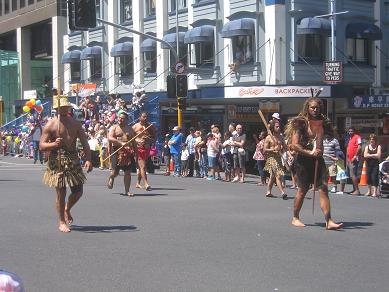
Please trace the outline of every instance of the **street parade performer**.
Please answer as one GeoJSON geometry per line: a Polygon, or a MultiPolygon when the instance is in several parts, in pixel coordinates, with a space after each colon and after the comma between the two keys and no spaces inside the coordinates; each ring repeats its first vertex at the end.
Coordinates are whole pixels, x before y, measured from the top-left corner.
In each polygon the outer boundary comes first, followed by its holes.
{"type": "Polygon", "coordinates": [[[304,104],[302,110],[297,117],[293,118],[289,121],[285,131],[286,138],[287,138],[290,150],[295,152],[296,154],[292,167],[292,172],[296,175],[298,188],[294,202],[294,210],[292,222],[293,226],[301,227],[305,226],[300,219],[299,215],[305,196],[309,189],[311,184],[315,187],[319,189],[320,199],[320,205],[325,217],[326,225],[326,229],[331,230],[335,230],[341,228],[342,224],[335,223],[331,218],[330,205],[330,201],[328,196],[327,177],[325,165],[323,157],[323,135],[333,130],[329,121],[322,113],[323,109],[322,101],[319,98],[313,97],[307,99],[304,104]]]}
{"type": "Polygon", "coordinates": [[[132,128],[137,136],[135,140],[137,147],[137,154],[138,172],[137,179],[136,188],[142,188],[141,183],[142,178],[144,182],[144,186],[147,191],[151,191],[151,187],[148,181],[147,177],[146,168],[146,164],[149,157],[151,145],[156,142],[156,130],[154,126],[148,122],[148,112],[142,112],[139,117],[139,122],[135,124],[132,128]]]}
{"type": "Polygon", "coordinates": [[[71,105],[66,96],[53,96],[53,108],[57,110],[57,116],[50,120],[44,128],[40,141],[40,151],[50,151],[47,167],[43,177],[43,182],[47,185],[56,189],[57,196],[56,201],[56,207],[59,218],[59,230],[62,232],[70,232],[70,225],[73,221],[70,211],[81,197],[83,193],[83,185],[86,179],[81,166],[76,148],[77,137],[80,141],[86,156],[85,168],[89,173],[92,169],[91,154],[86,135],[80,123],[68,115],[71,105]],[[66,192],[66,187],[70,187],[71,193],[65,204],[66,192]]]}
{"type": "Polygon", "coordinates": [[[134,144],[129,142],[134,135],[133,129],[128,124],[128,115],[124,110],[118,112],[118,124],[112,126],[109,131],[108,140],[113,145],[111,149],[113,153],[116,153],[112,157],[112,166],[113,168],[108,180],[108,184],[107,185],[109,189],[113,189],[114,178],[118,176],[120,170],[123,170],[124,174],[124,182],[125,194],[131,197],[134,195],[130,190],[131,180],[131,167],[134,156],[134,144]]]}

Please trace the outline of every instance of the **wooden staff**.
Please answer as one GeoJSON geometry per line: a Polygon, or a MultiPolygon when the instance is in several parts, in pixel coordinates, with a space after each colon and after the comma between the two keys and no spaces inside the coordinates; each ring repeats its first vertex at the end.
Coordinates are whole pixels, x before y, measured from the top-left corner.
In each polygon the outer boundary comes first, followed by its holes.
{"type": "Polygon", "coordinates": [[[131,142],[141,134],[151,127],[153,125],[151,122],[149,126],[148,126],[142,131],[137,134],[123,145],[107,157],[102,161],[104,162],[108,159],[109,159],[120,150],[125,146],[131,142]]]}
{"type": "Polygon", "coordinates": [[[271,131],[265,118],[261,110],[262,109],[258,109],[258,113],[261,119],[264,124],[267,131],[268,135],[273,136],[271,131]]]}

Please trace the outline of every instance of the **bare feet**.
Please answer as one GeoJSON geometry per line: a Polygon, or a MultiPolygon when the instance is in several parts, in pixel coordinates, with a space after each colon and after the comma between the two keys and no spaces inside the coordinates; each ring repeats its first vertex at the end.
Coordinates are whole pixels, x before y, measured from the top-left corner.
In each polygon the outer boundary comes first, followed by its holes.
{"type": "Polygon", "coordinates": [[[369,192],[368,192],[364,195],[366,196],[370,196],[373,195],[369,192]]]}
{"type": "Polygon", "coordinates": [[[126,194],[130,197],[133,197],[134,195],[134,193],[129,192],[126,194]]]}
{"type": "Polygon", "coordinates": [[[341,228],[343,224],[344,223],[340,223],[338,224],[333,221],[334,220],[329,220],[326,224],[326,229],[329,230],[337,230],[341,228]]]}
{"type": "Polygon", "coordinates": [[[148,186],[145,186],[145,190],[147,191],[151,191],[152,189],[150,185],[146,185],[148,186]]]}
{"type": "Polygon", "coordinates": [[[292,222],[291,221],[292,225],[293,225],[297,227],[303,227],[307,226],[303,223],[302,222],[299,218],[293,217],[292,222]]]}
{"type": "Polygon", "coordinates": [[[64,233],[67,233],[71,231],[67,224],[64,222],[60,222],[59,225],[59,230],[64,233]]]}
{"type": "Polygon", "coordinates": [[[269,192],[267,192],[266,197],[273,197],[273,195],[269,192]]]}
{"type": "Polygon", "coordinates": [[[70,212],[69,210],[65,210],[64,213],[65,217],[65,221],[67,225],[71,225],[73,222],[73,217],[72,217],[70,212]]]}
{"type": "Polygon", "coordinates": [[[349,194],[354,195],[358,196],[361,195],[359,191],[355,191],[349,194]]]}
{"type": "Polygon", "coordinates": [[[113,188],[114,180],[112,177],[109,177],[107,185],[108,189],[112,189],[113,188]]]}
{"type": "Polygon", "coordinates": [[[141,189],[143,188],[138,182],[135,187],[141,189]]]}

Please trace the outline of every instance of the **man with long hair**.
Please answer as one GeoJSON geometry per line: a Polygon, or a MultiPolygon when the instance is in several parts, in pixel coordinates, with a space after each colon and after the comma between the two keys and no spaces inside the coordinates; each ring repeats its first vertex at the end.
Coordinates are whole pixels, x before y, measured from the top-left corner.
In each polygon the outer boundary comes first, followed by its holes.
{"type": "Polygon", "coordinates": [[[330,202],[328,195],[327,177],[325,165],[323,157],[323,139],[324,135],[332,130],[329,120],[322,114],[323,108],[322,102],[319,98],[313,97],[306,100],[299,115],[289,121],[285,131],[290,150],[294,151],[296,155],[292,168],[292,172],[296,175],[298,187],[294,202],[294,210],[292,224],[297,227],[303,227],[306,225],[300,220],[299,215],[305,196],[312,184],[319,189],[320,199],[320,205],[324,215],[326,223],[326,229],[331,230],[335,230],[341,228],[342,224],[337,224],[331,219],[330,202]]]}

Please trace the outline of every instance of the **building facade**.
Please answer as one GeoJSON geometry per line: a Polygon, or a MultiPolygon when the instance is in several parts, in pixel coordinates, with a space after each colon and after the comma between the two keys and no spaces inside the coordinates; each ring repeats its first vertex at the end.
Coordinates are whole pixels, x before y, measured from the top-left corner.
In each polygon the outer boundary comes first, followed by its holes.
{"type": "MultiPolygon", "coordinates": [[[[7,122],[11,119],[15,118],[15,111],[13,106],[16,100],[23,98],[23,92],[29,90],[36,90],[41,97],[50,92],[53,85],[57,86],[58,82],[57,77],[62,75],[63,67],[61,63],[61,58],[63,54],[63,36],[67,34],[67,8],[65,0],[58,1],[52,0],[0,0],[0,48],[3,52],[1,56],[9,55],[13,53],[17,53],[17,61],[12,63],[12,69],[5,57],[1,59],[2,72],[7,71],[6,78],[2,78],[0,82],[2,85],[0,94],[5,102],[5,117],[3,122],[7,122]],[[9,83],[8,78],[18,85],[8,87],[9,83]],[[15,62],[17,65],[17,69],[13,69],[15,62]]],[[[63,77],[60,77],[59,83],[63,85],[63,77]]]]}

